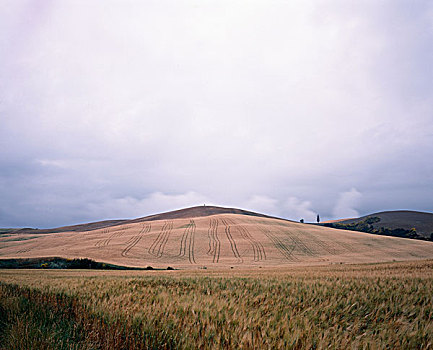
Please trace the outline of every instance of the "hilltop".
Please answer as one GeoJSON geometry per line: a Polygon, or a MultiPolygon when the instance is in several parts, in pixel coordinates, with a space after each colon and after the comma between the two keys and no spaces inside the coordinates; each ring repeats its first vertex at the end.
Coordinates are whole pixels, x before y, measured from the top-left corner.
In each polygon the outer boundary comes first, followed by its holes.
{"type": "Polygon", "coordinates": [[[433,243],[330,228],[316,225],[298,223],[261,214],[234,208],[210,207],[201,206],[173,211],[130,220],[111,220],[45,230],[23,230],[0,234],[0,257],[6,259],[52,257],[58,257],[71,259],[82,258],[123,266],[166,268],[204,268],[273,267],[292,265],[313,265],[355,263],[364,263],[426,259],[433,259],[433,243]]]}
{"type": "Polygon", "coordinates": [[[147,216],[134,219],[129,219],[107,220],[81,224],[64,226],[53,228],[42,229],[34,228],[20,228],[0,229],[0,233],[41,234],[49,233],[72,232],[81,232],[90,231],[122,225],[126,224],[160,220],[167,220],[198,217],[202,217],[219,214],[234,214],[254,216],[268,218],[273,218],[283,220],[285,219],[278,218],[271,216],[250,211],[234,208],[230,208],[214,206],[198,206],[180,209],[162,213],[154,214],[147,216]]]}

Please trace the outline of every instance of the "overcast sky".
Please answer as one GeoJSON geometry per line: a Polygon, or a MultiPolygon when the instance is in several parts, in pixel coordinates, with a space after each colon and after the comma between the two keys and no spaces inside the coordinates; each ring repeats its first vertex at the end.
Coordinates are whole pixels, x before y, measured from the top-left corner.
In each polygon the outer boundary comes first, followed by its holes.
{"type": "Polygon", "coordinates": [[[356,216],[383,210],[402,209],[433,211],[433,1],[238,1],[234,0],[144,1],[71,1],[1,0],[0,5],[0,227],[48,227],[114,218],[130,218],[204,203],[242,208],[293,219],[314,220],[317,213],[324,219],[356,216]]]}

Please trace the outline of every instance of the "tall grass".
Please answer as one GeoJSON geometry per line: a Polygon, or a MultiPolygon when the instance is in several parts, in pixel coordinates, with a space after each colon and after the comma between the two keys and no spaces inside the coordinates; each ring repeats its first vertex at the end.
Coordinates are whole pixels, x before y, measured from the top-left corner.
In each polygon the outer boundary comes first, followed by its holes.
{"type": "MultiPolygon", "coordinates": [[[[73,272],[8,272],[1,279],[31,287],[31,289],[16,289],[16,298],[25,290],[41,297],[32,301],[36,306],[61,293],[64,299],[72,298],[74,305],[81,305],[79,314],[94,315],[85,319],[94,319],[94,328],[76,328],[75,336],[80,345],[79,332],[101,333],[103,338],[110,337],[129,343],[126,348],[141,347],[192,348],[249,348],[272,349],[279,348],[292,349],[315,348],[391,348],[396,349],[433,348],[433,261],[415,263],[355,266],[351,267],[339,266],[302,269],[231,272],[177,272],[168,273],[150,272],[109,273],[73,272]]],[[[82,322],[67,304],[65,313],[71,313],[73,322],[82,322]]]]}
{"type": "Polygon", "coordinates": [[[133,324],[120,315],[116,317],[96,314],[80,303],[77,297],[68,296],[63,293],[42,292],[38,290],[9,284],[0,283],[0,349],[7,349],[108,349],[152,349],[175,348],[176,346],[166,335],[159,333],[146,333],[141,324],[133,324]]]}

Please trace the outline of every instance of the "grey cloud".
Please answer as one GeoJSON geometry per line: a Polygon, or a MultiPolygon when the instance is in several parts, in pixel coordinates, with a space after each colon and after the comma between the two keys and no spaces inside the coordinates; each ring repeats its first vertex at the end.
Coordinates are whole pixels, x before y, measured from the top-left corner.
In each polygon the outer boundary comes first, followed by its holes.
{"type": "Polygon", "coordinates": [[[342,192],[339,196],[338,200],[333,210],[333,216],[339,218],[355,218],[359,216],[359,212],[355,209],[359,206],[359,204],[362,199],[362,194],[354,188],[353,188],[348,191],[342,192]]]}
{"type": "Polygon", "coordinates": [[[355,208],[361,215],[375,210],[409,208],[432,211],[433,135],[433,72],[431,68],[433,49],[433,9],[431,2],[408,3],[390,1],[352,4],[342,1],[321,2],[305,1],[293,2],[253,1],[247,5],[236,1],[196,3],[192,1],[166,2],[133,2],[97,1],[90,4],[78,1],[52,2],[36,8],[29,2],[5,1],[0,10],[0,226],[49,226],[116,217],[140,216],[204,201],[216,204],[237,206],[295,219],[320,214],[322,219],[335,217],[340,194],[354,187],[362,194],[362,200],[355,208]]]}

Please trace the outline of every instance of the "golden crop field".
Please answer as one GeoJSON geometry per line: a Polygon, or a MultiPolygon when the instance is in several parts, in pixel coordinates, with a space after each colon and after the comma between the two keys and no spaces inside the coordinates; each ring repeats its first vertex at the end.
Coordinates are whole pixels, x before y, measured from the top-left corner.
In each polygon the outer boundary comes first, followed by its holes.
{"type": "Polygon", "coordinates": [[[184,348],[266,349],[355,348],[429,349],[433,347],[433,260],[424,261],[361,265],[335,265],[331,266],[220,270],[156,271],[23,270],[0,270],[1,348],[25,349],[31,343],[35,349],[109,349],[184,348]]]}
{"type": "Polygon", "coordinates": [[[255,267],[281,267],[297,265],[323,265],[345,263],[364,263],[421,260],[433,258],[433,242],[391,237],[298,223],[291,221],[237,214],[220,214],[197,217],[190,217],[137,222],[133,220],[127,223],[100,229],[74,232],[70,231],[49,233],[34,231],[0,236],[0,258],[58,257],[69,258],[88,258],[98,261],[127,266],[165,268],[197,269],[201,268],[216,269],[255,267]]]}

